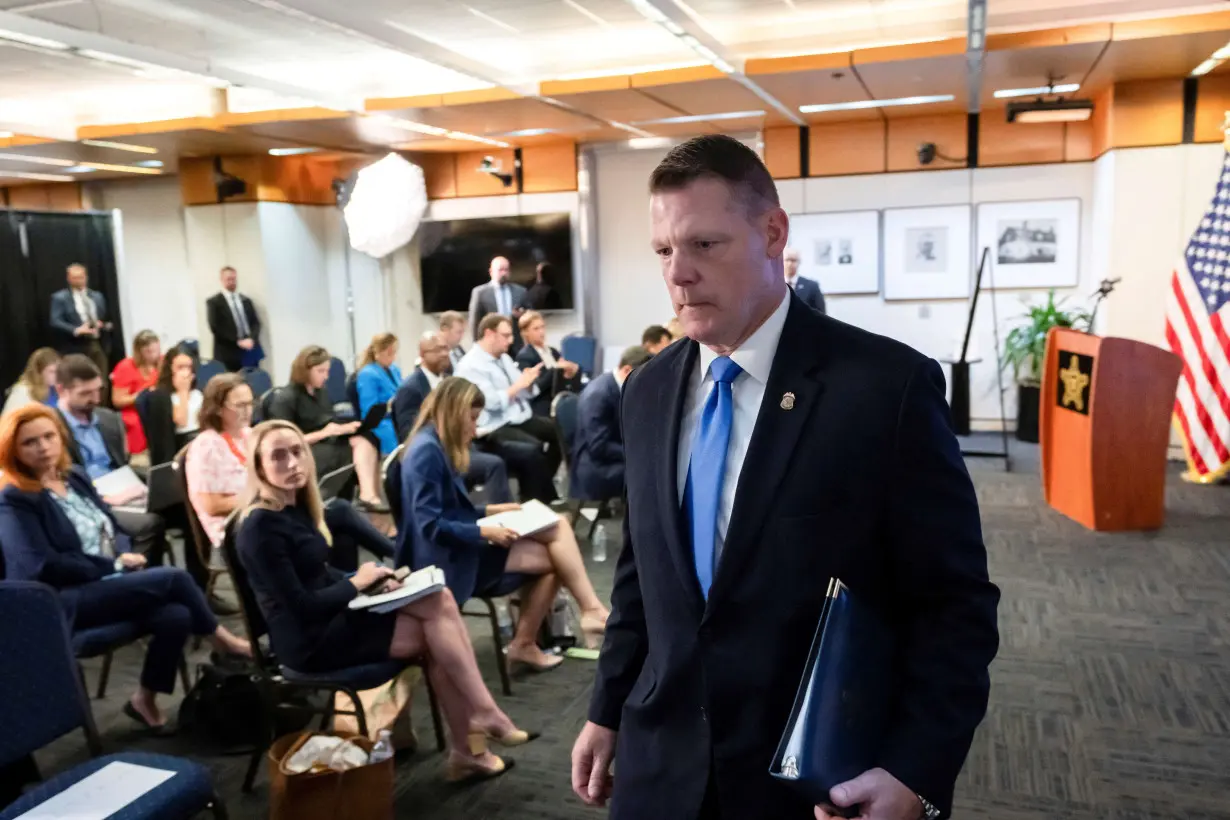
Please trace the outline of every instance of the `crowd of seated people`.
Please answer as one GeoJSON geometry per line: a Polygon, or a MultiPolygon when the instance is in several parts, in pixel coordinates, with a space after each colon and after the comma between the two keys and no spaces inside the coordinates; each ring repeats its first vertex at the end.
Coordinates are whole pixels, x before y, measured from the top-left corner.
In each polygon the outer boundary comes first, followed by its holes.
{"type": "Polygon", "coordinates": [[[29,356],[24,371],[17,381],[7,390],[0,416],[4,416],[21,407],[31,404],[43,404],[54,408],[58,400],[57,385],[57,372],[60,356],[53,348],[45,347],[36,350],[29,356]]]}
{"type": "Polygon", "coordinates": [[[177,345],[163,355],[157,336],[144,330],[111,375],[113,409],[102,406],[104,376],[88,357],[36,350],[6,403],[0,427],[0,536],[9,578],[40,580],[57,589],[71,629],[84,629],[118,620],[140,621],[151,636],[139,684],[124,709],[130,717],[157,733],[167,722],[156,695],[170,692],[188,635],[206,637],[218,652],[249,656],[251,646],[219,625],[216,616],[236,610],[204,595],[200,560],[186,562],[190,572],[159,565],[167,553],[164,519],[123,497],[100,497],[92,482],[134,461],[132,455],[146,450],[149,465],[165,464],[183,452],[188,503],[212,547],[219,547],[230,523],[279,660],[298,671],[323,672],[363,663],[424,656],[450,732],[447,778],[467,781],[499,776],[512,764],[486,750],[488,741],[511,747],[534,739],[502,713],[482,680],[458,606],[471,598],[521,588],[519,618],[505,654],[508,664],[545,672],[563,661],[538,645],[541,628],[561,587],[577,601],[585,634],[602,635],[609,614],[588,577],[575,534],[567,518],[525,538],[509,529],[477,523],[485,516],[518,508],[508,475],[517,477],[521,499],[556,500],[554,477],[563,455],[549,400],[563,390],[580,391],[577,435],[568,471],[574,497],[606,499],[622,492],[619,390],[632,371],[673,339],[661,325],[646,330],[645,347],[630,347],[612,372],[595,376],[582,391],[580,369],[547,343],[544,317],[529,310],[517,322],[526,343],[514,362],[512,318],[494,314],[481,319],[478,338],[468,352],[461,345],[467,317],[451,312],[419,340],[417,365],[404,379],[398,368],[398,337],[380,333],[364,350],[352,376],[359,418],[383,403],[388,415],[366,436],[359,421],[338,419],[328,393],[332,359],[325,347],[308,346],[295,359],[287,384],[270,396],[266,421],[252,427],[259,400],[241,373],[226,373],[198,386],[196,349],[177,345]],[[396,587],[389,568],[361,560],[360,549],[395,565],[443,567],[449,588],[386,616],[349,610],[348,603],[363,589],[396,587]],[[362,513],[385,511],[380,461],[404,443],[395,542],[362,513]],[[318,476],[353,463],[359,480],[358,500],[320,499],[318,476]],[[474,488],[482,487],[484,504],[470,500],[474,488]]]}

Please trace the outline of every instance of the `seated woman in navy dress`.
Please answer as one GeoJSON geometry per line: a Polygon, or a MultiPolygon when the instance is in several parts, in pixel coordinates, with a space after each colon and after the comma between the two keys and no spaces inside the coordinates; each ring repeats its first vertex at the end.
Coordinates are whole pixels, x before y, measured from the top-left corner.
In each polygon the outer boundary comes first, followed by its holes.
{"type": "Polygon", "coordinates": [[[464,481],[477,424],[485,399],[478,387],[464,378],[448,377],[429,394],[420,411],[403,461],[401,490],[403,519],[398,526],[399,556],[410,554],[416,567],[434,564],[444,569],[455,599],[463,602],[476,595],[483,595],[501,583],[505,572],[536,576],[529,594],[524,597],[516,633],[506,649],[509,663],[521,663],[542,672],[562,662],[560,657],[547,655],[537,646],[537,634],[561,583],[574,597],[581,609],[583,630],[593,633],[603,633],[608,614],[588,578],[573,530],[562,516],[558,524],[524,539],[505,527],[480,526],[479,518],[519,508],[518,504],[494,504],[478,510],[467,495],[464,481]]]}
{"type": "Polygon", "coordinates": [[[27,405],[0,421],[0,534],[7,579],[40,581],[55,588],[73,631],[125,622],[139,622],[151,637],[138,687],[123,710],[133,719],[156,731],[165,725],[165,719],[156,702],[156,693],[172,693],[183,648],[189,635],[208,637],[219,652],[251,656],[249,642],[230,633],[213,615],[202,592],[185,571],[170,567],[146,568],[145,556],[130,551],[130,541],[81,468],[72,468],[65,441],[66,433],[54,410],[41,405],[27,405]]]}
{"type": "Polygon", "coordinates": [[[251,497],[247,498],[236,541],[239,555],[268,626],[271,644],[281,662],[302,673],[320,673],[396,659],[429,658],[427,669],[448,724],[451,747],[446,777],[453,781],[485,779],[503,774],[512,764],[486,751],[487,738],[506,746],[522,745],[536,736],[521,730],[499,709],[481,677],[458,606],[448,590],[418,599],[393,613],[381,614],[349,609],[349,603],[362,590],[385,581],[384,591],[398,587],[389,568],[367,562],[349,577],[329,564],[332,535],[325,521],[311,449],[300,429],[288,422],[275,420],[262,423],[252,430],[248,463],[251,497]]]}

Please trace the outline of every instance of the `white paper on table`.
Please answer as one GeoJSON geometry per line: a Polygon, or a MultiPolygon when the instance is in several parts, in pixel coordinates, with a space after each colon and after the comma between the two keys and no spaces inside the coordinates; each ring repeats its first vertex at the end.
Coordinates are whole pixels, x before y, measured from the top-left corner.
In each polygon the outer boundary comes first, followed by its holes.
{"type": "Polygon", "coordinates": [[[93,480],[93,484],[99,495],[104,498],[136,495],[136,488],[145,489],[145,485],[132,469],[126,465],[93,480]]]}
{"type": "Polygon", "coordinates": [[[116,761],[110,763],[37,807],[20,816],[15,820],[104,820],[176,775],[176,772],[116,761]]]}

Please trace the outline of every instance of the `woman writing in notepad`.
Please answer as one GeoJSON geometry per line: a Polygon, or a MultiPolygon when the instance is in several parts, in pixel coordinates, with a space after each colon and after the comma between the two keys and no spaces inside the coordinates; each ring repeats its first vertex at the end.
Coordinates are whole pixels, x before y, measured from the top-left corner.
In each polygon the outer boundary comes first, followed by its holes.
{"type": "Polygon", "coordinates": [[[249,443],[248,482],[237,540],[237,550],[268,626],[272,646],[282,664],[304,673],[319,673],[383,661],[428,656],[427,670],[449,726],[451,747],[446,776],[453,781],[485,779],[503,774],[513,764],[486,751],[486,738],[506,746],[522,745],[536,736],[519,729],[499,708],[482,680],[457,604],[448,590],[423,597],[387,615],[349,609],[349,604],[361,591],[376,586],[385,591],[398,587],[390,569],[368,562],[349,577],[329,565],[332,536],[325,522],[310,446],[299,429],[286,421],[268,421],[253,428],[249,443]]]}
{"type": "Polygon", "coordinates": [[[536,636],[561,583],[573,596],[582,610],[582,629],[594,633],[603,633],[608,613],[588,578],[572,527],[562,516],[555,525],[524,538],[506,527],[480,526],[479,518],[518,508],[517,504],[491,505],[481,511],[468,499],[463,480],[484,399],[481,390],[464,378],[449,377],[427,396],[412,432],[403,464],[401,488],[403,518],[398,527],[399,555],[405,555],[407,538],[415,567],[434,564],[444,569],[454,596],[463,603],[472,596],[490,594],[509,572],[537,578],[524,600],[516,632],[507,649],[507,659],[544,672],[563,660],[546,654],[537,645],[536,636]]]}

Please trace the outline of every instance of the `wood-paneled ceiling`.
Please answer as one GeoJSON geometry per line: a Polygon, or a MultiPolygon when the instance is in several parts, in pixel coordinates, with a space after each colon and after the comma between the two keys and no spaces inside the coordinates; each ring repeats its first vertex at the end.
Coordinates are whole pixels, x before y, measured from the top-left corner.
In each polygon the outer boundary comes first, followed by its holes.
{"type": "MultiPolygon", "coordinates": [[[[798,115],[808,123],[968,111],[962,1],[851,0],[842,16],[829,0],[690,0],[696,20],[738,59],[742,75],[725,75],[642,15],[628,0],[380,0],[362,3],[362,14],[405,35],[374,37],[381,32],[344,11],[344,26],[316,17],[344,7],[329,0],[101,0],[42,3],[0,0],[0,79],[26,74],[37,100],[16,84],[0,84],[0,185],[23,181],[13,174],[50,174],[92,179],[136,173],[136,168],[82,170],[61,161],[121,166],[160,161],[157,173],[175,173],[178,157],[262,153],[283,148],[373,154],[388,151],[469,151],[565,140],[588,142],[720,132],[748,132],[791,122],[764,94],[792,113],[801,106],[951,94],[951,103],[798,115]],[[14,7],[25,18],[126,39],[145,48],[175,48],[204,67],[193,75],[82,59],[76,50],[58,52],[4,39],[14,7]],[[912,24],[916,42],[884,45],[865,15],[876,10],[895,25],[912,24]],[[222,90],[203,83],[198,72],[221,71],[223,65],[256,77],[248,87],[222,90]],[[530,53],[566,38],[595,45],[588,57],[569,47],[552,55],[530,53]],[[155,148],[157,154],[139,154],[71,140],[72,136],[155,148]],[[162,95],[177,98],[176,118],[148,116],[162,95]],[[316,105],[313,96],[337,98],[357,94],[350,111],[316,105]],[[128,121],[125,99],[146,99],[138,121],[128,121]],[[46,105],[65,120],[30,128],[46,105]],[[260,103],[261,76],[269,76],[268,106],[260,103]],[[290,17],[273,7],[301,10],[290,17]],[[287,97],[298,88],[307,98],[287,97]]],[[[1004,104],[993,96],[998,89],[1044,86],[1050,81],[1081,84],[1080,96],[1094,97],[1113,82],[1184,75],[1230,40],[1230,12],[1199,12],[1177,0],[1085,0],[1078,20],[1071,9],[1045,9],[1033,0],[992,2],[981,105],[993,113],[1004,104]]]]}

